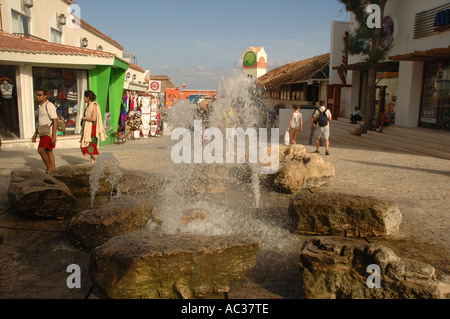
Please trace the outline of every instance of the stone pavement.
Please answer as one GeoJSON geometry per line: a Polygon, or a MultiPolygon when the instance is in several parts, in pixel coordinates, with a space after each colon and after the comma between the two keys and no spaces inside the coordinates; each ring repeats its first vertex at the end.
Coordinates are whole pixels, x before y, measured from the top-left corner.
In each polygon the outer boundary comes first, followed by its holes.
{"type": "MultiPolygon", "coordinates": [[[[326,187],[331,190],[346,193],[375,196],[381,200],[390,200],[399,204],[403,217],[399,233],[390,242],[391,248],[398,253],[432,264],[441,273],[450,273],[449,251],[450,245],[450,221],[448,217],[450,198],[450,161],[429,156],[411,154],[393,150],[371,149],[358,144],[333,142],[330,149],[332,155],[323,157],[336,167],[336,179],[326,187]]],[[[45,169],[36,149],[18,149],[0,151],[0,298],[28,298],[35,299],[48,298],[69,299],[96,298],[88,275],[89,253],[75,248],[65,240],[63,231],[67,221],[52,222],[36,220],[31,221],[16,215],[11,209],[6,195],[10,180],[10,172],[15,169],[45,169]],[[67,266],[73,263],[81,266],[82,282],[82,289],[68,289],[65,281],[69,275],[66,271],[67,266]]],[[[129,141],[122,145],[111,145],[101,148],[99,152],[107,152],[112,154],[119,160],[121,167],[163,174],[170,174],[169,168],[170,154],[172,142],[169,137],[154,138],[129,141]]],[[[283,294],[255,280],[245,279],[237,286],[234,295],[230,293],[230,298],[282,298],[283,294]]],[[[87,163],[89,159],[82,156],[79,149],[55,149],[57,166],[87,163]]],[[[308,152],[313,152],[315,148],[307,144],[306,134],[304,132],[299,141],[305,146],[308,152]]],[[[285,286],[292,285],[292,278],[286,278],[285,286]]],[[[294,276],[298,266],[294,263],[292,267],[294,276]]],[[[370,239],[374,241],[383,242],[383,239],[370,239]]]]}

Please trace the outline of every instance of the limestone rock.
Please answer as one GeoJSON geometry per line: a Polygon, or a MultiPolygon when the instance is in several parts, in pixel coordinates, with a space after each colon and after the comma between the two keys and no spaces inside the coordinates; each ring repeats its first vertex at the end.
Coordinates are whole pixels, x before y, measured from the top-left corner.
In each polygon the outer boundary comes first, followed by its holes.
{"type": "Polygon", "coordinates": [[[205,220],[209,218],[210,216],[209,210],[205,209],[190,209],[183,212],[181,217],[180,224],[185,225],[197,220],[205,220]]]}
{"type": "Polygon", "coordinates": [[[214,164],[216,165],[197,165],[192,175],[189,179],[185,180],[184,183],[188,193],[197,194],[222,194],[226,192],[227,186],[229,182],[229,173],[226,167],[222,165],[214,164]]]}
{"type": "Polygon", "coordinates": [[[216,236],[212,237],[191,235],[154,233],[143,231],[143,232],[114,237],[103,245],[96,248],[91,255],[90,268],[90,276],[95,286],[108,297],[125,299],[142,298],[146,299],[201,298],[215,292],[228,292],[229,283],[242,277],[245,273],[256,265],[256,255],[259,248],[258,244],[245,238],[232,236],[216,236]]]}
{"type": "Polygon", "coordinates": [[[38,217],[54,219],[65,219],[70,217],[77,211],[75,198],[65,184],[57,180],[50,175],[40,171],[29,171],[15,170],[11,172],[11,181],[7,193],[11,206],[26,217],[38,217]]]}
{"type": "Polygon", "coordinates": [[[302,248],[299,262],[303,283],[303,287],[306,297],[310,299],[339,299],[343,298],[360,299],[414,299],[418,298],[433,299],[450,298],[448,281],[439,281],[436,277],[435,268],[428,264],[409,259],[403,259],[394,253],[390,248],[377,244],[370,244],[360,240],[338,237],[312,237],[305,242],[302,248]],[[380,268],[378,284],[374,270],[368,267],[372,265],[380,268]]]}
{"type": "Polygon", "coordinates": [[[307,191],[297,193],[291,200],[288,211],[290,217],[297,226],[297,230],[300,234],[313,235],[327,235],[351,237],[366,237],[388,235],[397,232],[402,220],[402,215],[397,204],[386,201],[381,201],[372,197],[366,197],[336,193],[327,193],[323,192],[313,193],[307,191]]]}
{"type": "MultiPolygon", "coordinates": [[[[191,209],[187,209],[182,211],[177,218],[177,222],[178,226],[183,226],[195,221],[202,220],[206,220],[210,218],[210,213],[208,209],[202,208],[195,208],[191,209]]],[[[175,215],[164,209],[154,209],[152,214],[153,220],[152,220],[155,224],[160,226],[164,224],[163,223],[175,215]]]]}
{"type": "MultiPolygon", "coordinates": [[[[116,186],[108,181],[111,172],[107,168],[99,182],[99,188],[96,193],[97,196],[107,195],[118,192],[130,195],[146,195],[156,192],[162,184],[162,182],[160,178],[154,174],[145,173],[138,171],[121,169],[122,176],[116,186]]],[[[90,175],[94,166],[91,164],[81,164],[79,165],[68,165],[60,167],[52,173],[52,176],[66,184],[75,196],[90,196],[91,187],[90,182],[90,175]]]]}
{"type": "Polygon", "coordinates": [[[124,197],[110,202],[96,209],[82,211],[73,217],[69,223],[67,231],[68,237],[71,242],[86,249],[92,249],[103,244],[113,237],[142,230],[147,224],[151,217],[154,204],[152,200],[138,199],[127,197],[124,197]]]}
{"type": "MultiPolygon", "coordinates": [[[[293,194],[302,189],[319,187],[331,181],[335,176],[335,170],[333,165],[325,161],[320,155],[307,153],[305,147],[301,145],[280,145],[279,150],[279,168],[276,173],[265,177],[266,181],[265,183],[272,188],[284,192],[293,194]]],[[[271,149],[268,147],[268,153],[270,157],[271,149]]]]}

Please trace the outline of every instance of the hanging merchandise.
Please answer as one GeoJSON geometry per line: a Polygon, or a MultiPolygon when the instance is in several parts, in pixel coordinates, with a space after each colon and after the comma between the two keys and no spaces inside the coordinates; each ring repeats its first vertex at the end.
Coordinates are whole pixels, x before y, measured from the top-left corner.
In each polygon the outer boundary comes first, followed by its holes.
{"type": "Polygon", "coordinates": [[[77,94],[77,90],[76,85],[72,85],[74,86],[69,91],[67,94],[67,100],[70,101],[77,102],[78,100],[77,94]]]}
{"type": "Polygon", "coordinates": [[[157,99],[152,99],[151,101],[151,105],[150,128],[150,132],[151,136],[156,136],[158,133],[158,124],[159,126],[157,115],[157,99]]]}

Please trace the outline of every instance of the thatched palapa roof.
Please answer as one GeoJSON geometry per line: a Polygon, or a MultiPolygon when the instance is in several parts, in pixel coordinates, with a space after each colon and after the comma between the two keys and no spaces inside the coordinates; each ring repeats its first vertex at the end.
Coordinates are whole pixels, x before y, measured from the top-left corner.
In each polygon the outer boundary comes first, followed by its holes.
{"type": "Polygon", "coordinates": [[[282,85],[291,84],[295,84],[305,82],[311,79],[315,79],[324,78],[328,79],[329,75],[330,53],[325,54],[304,60],[297,61],[277,68],[258,78],[258,82],[263,85],[269,90],[278,90],[282,85]]]}

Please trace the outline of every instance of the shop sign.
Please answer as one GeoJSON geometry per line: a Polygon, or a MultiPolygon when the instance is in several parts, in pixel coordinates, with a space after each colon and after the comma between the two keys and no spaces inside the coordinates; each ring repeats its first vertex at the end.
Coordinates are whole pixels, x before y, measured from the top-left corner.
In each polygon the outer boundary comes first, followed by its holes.
{"type": "Polygon", "coordinates": [[[147,91],[155,93],[160,93],[161,89],[161,81],[151,81],[149,84],[149,90],[147,91]]]}
{"type": "Polygon", "coordinates": [[[383,48],[387,48],[393,41],[394,31],[394,22],[392,18],[388,16],[384,18],[383,22],[384,36],[382,40],[381,38],[381,45],[383,48]]]}
{"type": "Polygon", "coordinates": [[[436,17],[433,25],[435,29],[434,30],[435,32],[439,32],[444,31],[450,29],[450,9],[446,9],[446,10],[441,11],[436,14],[436,17]]]}
{"type": "Polygon", "coordinates": [[[256,62],[256,54],[254,52],[248,51],[244,56],[244,64],[248,67],[249,67],[253,66],[256,62]]]}

